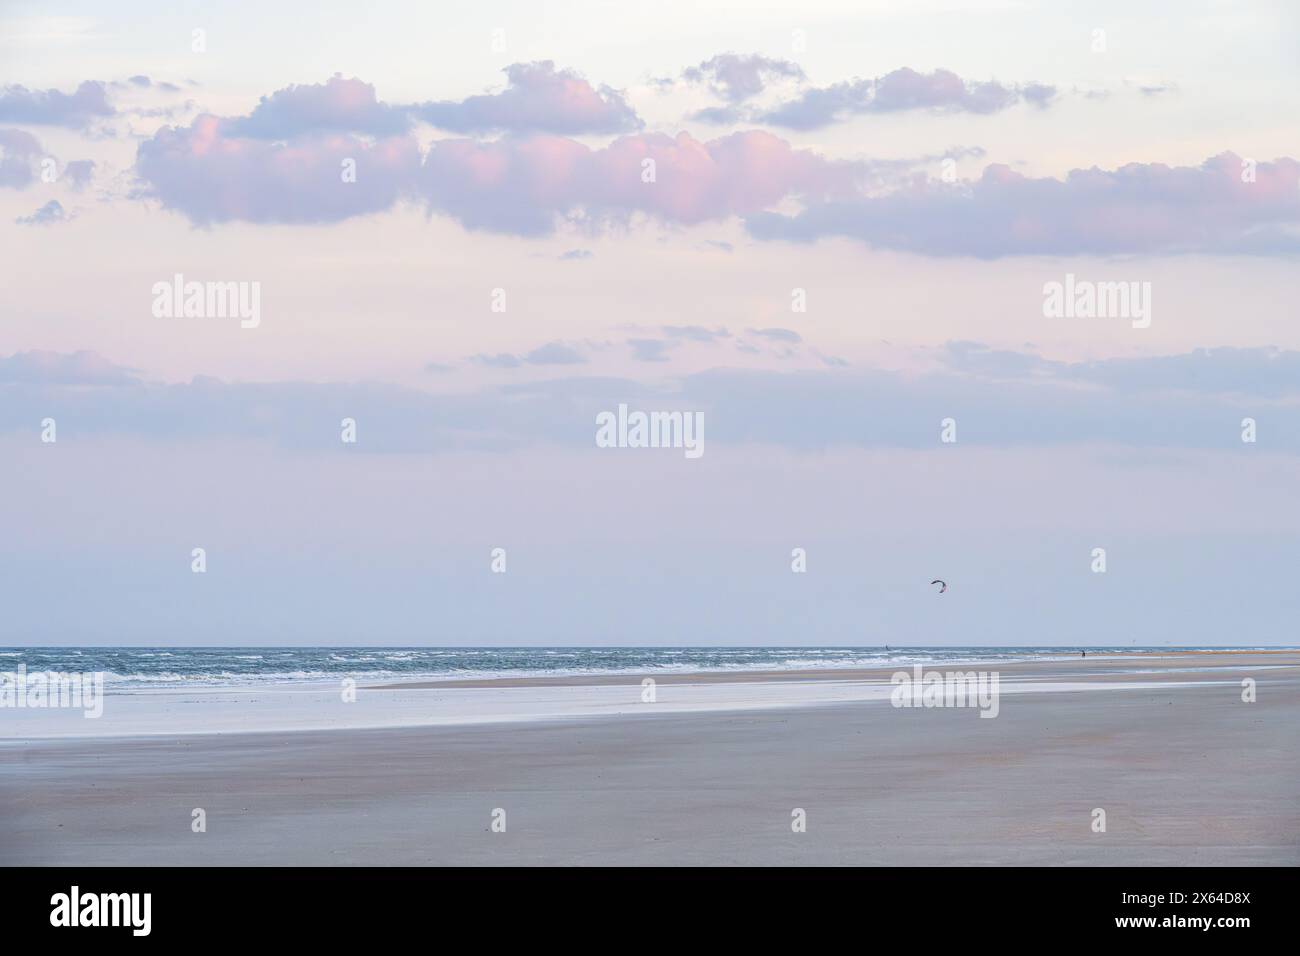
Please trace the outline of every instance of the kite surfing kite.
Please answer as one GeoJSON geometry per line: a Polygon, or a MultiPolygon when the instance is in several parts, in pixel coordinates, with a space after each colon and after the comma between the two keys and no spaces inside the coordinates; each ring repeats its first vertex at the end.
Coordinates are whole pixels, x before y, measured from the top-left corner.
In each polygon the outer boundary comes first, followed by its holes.
{"type": "Polygon", "coordinates": [[[946,582],[939,579],[936,579],[930,582],[931,585],[937,584],[941,585],[939,593],[941,594],[945,592],[947,588],[946,582]]]}

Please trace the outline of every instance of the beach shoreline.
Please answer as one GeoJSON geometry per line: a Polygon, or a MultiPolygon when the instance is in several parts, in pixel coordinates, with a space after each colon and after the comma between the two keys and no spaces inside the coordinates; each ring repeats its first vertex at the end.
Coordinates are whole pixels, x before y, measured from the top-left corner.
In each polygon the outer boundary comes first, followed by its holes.
{"type": "MultiPolygon", "coordinates": [[[[850,667],[708,670],[643,670],[605,674],[598,673],[460,678],[453,676],[368,683],[365,687],[373,690],[469,687],[588,686],[636,683],[649,678],[666,685],[677,683],[725,683],[821,680],[887,680],[896,672],[917,666],[909,661],[870,667],[850,667]]],[[[1180,650],[1164,652],[1104,653],[1088,658],[1077,654],[1047,655],[1034,660],[1008,660],[995,657],[921,662],[926,669],[959,670],[996,668],[1002,673],[1025,676],[1048,673],[1043,665],[1071,663],[1091,669],[1098,668],[1119,673],[1142,663],[1159,663],[1167,673],[1208,660],[1216,667],[1277,667],[1300,666],[1300,650],[1279,648],[1258,651],[1216,650],[1180,650]]]]}
{"type": "Polygon", "coordinates": [[[836,705],[875,705],[889,702],[897,680],[933,675],[996,681],[998,697],[1067,692],[1131,692],[1163,686],[1229,684],[1251,675],[1260,680],[1300,679],[1300,651],[1282,655],[1237,653],[1209,657],[1192,654],[1132,657],[1056,658],[1010,662],[980,661],[805,670],[647,671],[636,673],[416,680],[369,684],[346,678],[277,684],[169,687],[110,686],[94,719],[73,708],[0,708],[0,747],[59,737],[126,737],[288,732],[632,718],[670,714],[740,712],[836,705]]]}
{"type": "MultiPolygon", "coordinates": [[[[1159,679],[1136,681],[1083,673],[1084,662],[1042,662],[1006,684],[1071,683],[1072,688],[1006,694],[995,720],[966,708],[896,709],[885,699],[673,712],[630,702],[625,714],[462,724],[13,740],[0,749],[0,801],[6,823],[0,838],[0,864],[166,865],[299,864],[613,865],[754,864],[1297,865],[1300,851],[1300,661],[1274,655],[1230,655],[1211,671],[1176,672],[1187,660],[1170,661],[1159,679]],[[1255,679],[1258,700],[1245,703],[1241,681],[1255,679]],[[1093,832],[1093,812],[1106,810],[1107,831],[1093,832]],[[191,831],[194,810],[204,810],[206,832],[191,831]],[[790,828],[796,810],[807,815],[806,833],[790,828]],[[506,833],[491,830],[497,809],[507,815],[506,833]]],[[[602,693],[597,686],[372,690],[360,699],[602,693]]],[[[783,682],[681,684],[679,690],[783,686],[783,682]]],[[[801,688],[839,688],[855,681],[796,681],[801,688]]],[[[243,705],[234,704],[247,727],[254,719],[243,705]]]]}

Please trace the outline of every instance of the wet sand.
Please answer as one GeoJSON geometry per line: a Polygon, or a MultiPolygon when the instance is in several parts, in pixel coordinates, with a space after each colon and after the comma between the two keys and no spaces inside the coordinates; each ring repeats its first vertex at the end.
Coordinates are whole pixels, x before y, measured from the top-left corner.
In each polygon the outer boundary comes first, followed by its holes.
{"type": "MultiPolygon", "coordinates": [[[[773,709],[464,726],[27,741],[0,745],[0,864],[612,864],[917,864],[1145,865],[1300,864],[1300,659],[1293,653],[1129,659],[1124,666],[1158,670],[1179,684],[1007,695],[995,720],[968,709],[900,709],[878,701],[773,709]],[[1257,702],[1241,702],[1241,676],[1258,680],[1257,702]],[[206,810],[207,833],[190,831],[194,808],[206,810]],[[1106,833],[1091,831],[1094,807],[1106,810],[1106,833]],[[806,811],[807,832],[790,829],[794,809],[806,811]],[[506,832],[492,832],[493,811],[505,810],[506,832]]],[[[1018,677],[1108,682],[1120,663],[1064,660],[1015,666],[1018,677]]]]}

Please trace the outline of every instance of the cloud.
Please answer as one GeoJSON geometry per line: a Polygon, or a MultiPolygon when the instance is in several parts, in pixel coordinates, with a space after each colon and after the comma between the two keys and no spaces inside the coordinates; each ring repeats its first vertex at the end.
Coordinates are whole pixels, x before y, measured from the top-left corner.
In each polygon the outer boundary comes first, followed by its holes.
{"type": "Polygon", "coordinates": [[[93,160],[75,160],[67,163],[64,168],[62,178],[74,191],[80,191],[91,182],[96,165],[93,160]]]}
{"type": "Polygon", "coordinates": [[[524,357],[525,362],[535,365],[558,365],[581,364],[588,360],[576,349],[561,342],[550,342],[527,353],[524,357]]]}
{"type": "Polygon", "coordinates": [[[809,241],[828,236],[854,237],[873,247],[934,256],[969,256],[988,259],[1017,255],[1231,253],[1272,254],[1300,252],[1300,163],[1289,158],[1257,163],[1254,182],[1243,182],[1243,159],[1225,152],[1194,168],[1135,163],[1109,171],[1096,168],[1071,170],[1064,180],[1026,177],[1003,165],[988,165],[979,181],[951,185],[927,179],[885,195],[816,203],[793,215],[766,213],[749,216],[746,227],[756,238],[809,241]]]}
{"type": "Polygon", "coordinates": [[[29,216],[19,217],[14,220],[17,225],[36,226],[50,225],[68,221],[71,217],[65,211],[63,206],[56,200],[50,200],[29,216]]]}
{"type": "Polygon", "coordinates": [[[44,153],[39,141],[33,136],[25,131],[14,129],[0,129],[0,187],[24,188],[36,178],[35,166],[44,153]]]}
{"type": "Polygon", "coordinates": [[[761,329],[748,329],[749,334],[771,341],[789,344],[797,344],[802,342],[802,338],[797,332],[787,329],[774,327],[761,329]]]}
{"type": "Polygon", "coordinates": [[[499,368],[518,368],[522,363],[519,358],[509,353],[500,353],[493,355],[481,354],[472,356],[471,360],[488,367],[499,368]]]}
{"type": "Polygon", "coordinates": [[[553,444],[590,449],[594,415],[626,401],[650,408],[703,410],[715,445],[760,444],[814,452],[836,446],[937,449],[942,418],[956,418],[962,447],[1052,447],[1072,445],[1115,445],[1141,449],[1212,449],[1241,454],[1240,420],[1249,416],[1260,422],[1260,451],[1300,456],[1300,402],[1295,401],[1299,353],[1264,349],[1213,349],[1177,355],[1070,365],[1050,363],[1038,376],[991,380],[984,374],[952,369],[926,374],[835,368],[788,372],[716,368],[657,385],[604,377],[549,378],[452,395],[381,384],[268,382],[229,384],[201,377],[186,385],[149,385],[93,354],[22,353],[0,361],[0,432],[28,429],[48,415],[85,433],[134,434],[165,442],[225,437],[267,439],[288,447],[338,449],[338,420],[355,417],[366,434],[360,450],[440,452],[553,444]]]}
{"type": "MultiPolygon", "coordinates": [[[[296,223],[331,222],[388,209],[404,198],[424,204],[429,211],[448,214],[469,228],[531,236],[550,234],[561,217],[601,225],[644,213],[672,223],[695,223],[754,212],[791,197],[822,198],[853,195],[860,164],[830,161],[759,130],[701,142],[688,135],[639,134],[622,137],[597,150],[565,137],[542,133],[487,142],[464,139],[435,140],[422,161],[418,144],[411,134],[372,140],[347,132],[326,133],[317,122],[295,121],[300,134],[281,141],[260,138],[268,120],[249,125],[250,118],[225,119],[204,114],[185,127],[164,127],[138,147],[135,171],[141,184],[135,196],[155,199],[201,225],[232,221],[296,223]],[[356,163],[355,181],[347,182],[340,172],[348,159],[356,163]]],[[[275,107],[284,123],[285,109],[275,107]]]]}
{"type": "Polygon", "coordinates": [[[516,133],[547,133],[565,135],[626,132],[640,129],[644,125],[620,93],[608,87],[593,88],[589,82],[573,71],[557,70],[551,60],[532,63],[516,63],[505,68],[509,86],[501,93],[472,96],[462,101],[427,102],[410,107],[411,113],[436,127],[458,133],[502,131],[516,133]]]}
{"type": "Polygon", "coordinates": [[[713,330],[700,326],[662,326],[663,333],[671,337],[700,342],[712,342],[722,338],[730,338],[730,334],[724,326],[713,330]]]}
{"type": "Polygon", "coordinates": [[[669,342],[657,339],[633,338],[626,341],[632,350],[634,359],[644,362],[665,362],[669,360],[668,352],[671,346],[669,342]]]}
{"type": "Polygon", "coordinates": [[[994,380],[1024,380],[1074,382],[1130,392],[1183,392],[1210,395],[1232,395],[1274,399],[1300,397],[1300,352],[1272,347],[1243,348],[1229,347],[1208,348],[1175,355],[1109,358],[1073,364],[1047,359],[1032,353],[995,349],[978,342],[956,341],[946,343],[940,353],[941,362],[952,370],[994,380]]]}
{"type": "Polygon", "coordinates": [[[417,190],[430,209],[449,214],[469,228],[526,235],[548,235],[562,216],[595,225],[643,213],[670,223],[693,224],[765,209],[789,197],[848,196],[855,192],[856,164],[830,161],[762,131],[749,131],[702,142],[688,135],[645,134],[623,137],[597,150],[572,140],[549,136],[494,141],[446,140],[432,144],[417,190]],[[642,178],[652,162],[654,182],[642,178]]]}
{"type": "Polygon", "coordinates": [[[802,80],[805,75],[801,67],[796,63],[755,54],[746,55],[725,52],[684,71],[682,77],[689,83],[706,85],[717,96],[730,103],[739,103],[758,95],[774,80],[788,79],[802,80]]]}
{"type": "Polygon", "coordinates": [[[470,357],[472,361],[487,367],[505,369],[514,369],[526,364],[537,366],[566,365],[583,364],[587,362],[586,357],[574,347],[558,341],[553,341],[538,347],[520,356],[508,353],[498,353],[494,355],[481,354],[470,357]]]}
{"type": "Polygon", "coordinates": [[[136,196],[155,199],[201,225],[240,220],[261,223],[312,223],[331,222],[391,208],[421,167],[418,146],[408,135],[371,141],[349,134],[316,133],[284,143],[231,135],[227,121],[207,114],[198,116],[189,127],[165,127],[138,147],[135,170],[142,184],[136,196]],[[349,163],[355,164],[355,181],[347,181],[344,174],[349,163]]]}
{"type": "MultiPolygon", "coordinates": [[[[47,154],[38,139],[26,131],[15,129],[0,129],[0,187],[23,189],[33,183],[38,177],[37,169],[45,159],[54,162],[54,157],[47,154]]],[[[95,165],[93,160],[75,160],[64,164],[61,177],[66,184],[75,191],[79,191],[91,181],[95,165]]]]}
{"type": "Polygon", "coordinates": [[[1053,362],[1031,353],[992,348],[982,343],[969,341],[952,341],[945,344],[939,354],[940,361],[953,370],[995,379],[1024,379],[1056,372],[1065,367],[1063,363],[1053,362]]]}
{"type": "Polygon", "coordinates": [[[1178,92],[1178,85],[1171,81],[1148,77],[1136,76],[1124,77],[1123,83],[1126,88],[1134,89],[1144,97],[1154,97],[1178,92]]]}
{"type": "Polygon", "coordinates": [[[409,128],[409,119],[404,111],[378,101],[373,86],[358,79],[336,74],[323,84],[293,85],[263,97],[250,115],[226,121],[225,136],[258,139],[287,139],[315,133],[360,133],[377,137],[389,137],[403,133],[409,128]]]}
{"type": "MultiPolygon", "coordinates": [[[[754,238],[808,241],[829,235],[856,238],[872,246],[935,256],[1001,256],[1181,252],[1272,254],[1294,252],[1300,242],[1300,165],[1288,157],[1252,166],[1253,181],[1243,182],[1243,160],[1228,152],[1194,168],[1135,163],[1112,170],[1073,170],[1063,179],[1027,177],[1004,165],[989,165],[978,180],[948,184],[915,174],[916,161],[835,161],[757,129],[708,140],[654,133],[626,135],[598,148],[555,134],[510,135],[491,141],[458,138],[434,140],[424,155],[412,133],[376,138],[362,131],[383,128],[371,86],[338,77],[321,87],[292,87],[266,99],[249,117],[226,119],[201,114],[188,126],[163,128],[137,148],[135,197],[154,199],[201,225],[235,221],[266,223],[326,223],[387,210],[404,200],[453,218],[468,229],[527,236],[550,236],[561,222],[591,229],[626,225],[637,215],[684,226],[742,216],[754,238]]],[[[970,109],[991,109],[1002,98],[985,84],[939,83],[910,71],[896,71],[873,88],[873,108],[903,108],[957,102],[970,109]]],[[[0,185],[29,183],[36,141],[17,130],[4,132],[14,143],[0,159],[0,185]]]]}
{"type": "Polygon", "coordinates": [[[1118,445],[1144,449],[1217,449],[1229,452],[1241,450],[1240,423],[1243,417],[1254,417],[1269,435],[1268,452],[1300,455],[1300,403],[1266,403],[1259,397],[1210,394],[1200,391],[1149,390],[1143,393],[1140,415],[1134,415],[1134,396],[1125,389],[1103,386],[1083,388],[1067,377],[1037,381],[992,381],[948,373],[913,375],[885,371],[833,369],[784,373],[765,371],[715,369],[685,378],[677,392],[677,398],[705,411],[716,443],[764,443],[811,451],[840,446],[938,448],[940,421],[951,416],[957,421],[962,445],[1002,447],[1047,447],[1073,445],[1118,445]]]}
{"type": "Polygon", "coordinates": [[[746,121],[750,115],[749,111],[743,108],[734,106],[723,106],[721,107],[706,107],[689,114],[688,119],[713,125],[733,125],[746,121]]]}
{"type": "Polygon", "coordinates": [[[11,85],[0,89],[0,122],[58,126],[82,130],[96,120],[114,115],[116,110],[108,103],[106,83],[98,81],[87,81],[80,84],[71,95],[54,89],[32,90],[20,85],[11,85]]]}
{"type": "Polygon", "coordinates": [[[1040,83],[1028,83],[1019,88],[1021,98],[1028,103],[1039,108],[1048,108],[1060,91],[1056,87],[1040,83]]]}
{"type": "Polygon", "coordinates": [[[902,68],[873,79],[857,79],[805,91],[798,97],[760,114],[761,120],[780,127],[802,130],[817,129],[856,115],[921,110],[986,114],[1004,110],[1022,100],[1040,108],[1048,105],[1056,94],[1055,88],[1044,84],[1005,85],[995,81],[970,82],[947,70],[940,69],[926,75],[909,68],[902,68]]]}
{"type": "Polygon", "coordinates": [[[138,383],[133,370],[114,364],[97,353],[90,351],[80,351],[68,354],[42,350],[31,350],[0,358],[0,384],[79,386],[118,386],[138,383]]]}
{"type": "Polygon", "coordinates": [[[1110,359],[1069,365],[1060,373],[1064,377],[1131,391],[1173,390],[1204,393],[1245,395],[1272,398],[1300,396],[1300,351],[1283,350],[1272,347],[1246,348],[1220,347],[1198,350],[1178,355],[1110,359]]]}

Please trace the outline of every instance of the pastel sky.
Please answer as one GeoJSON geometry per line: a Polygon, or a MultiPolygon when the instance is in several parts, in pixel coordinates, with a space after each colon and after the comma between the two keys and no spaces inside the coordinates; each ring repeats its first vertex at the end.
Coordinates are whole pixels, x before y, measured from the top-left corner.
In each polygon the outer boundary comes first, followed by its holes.
{"type": "Polygon", "coordinates": [[[1292,578],[1300,556],[1300,9],[1288,2],[744,2],[423,4],[8,2],[0,6],[0,644],[1296,644],[1300,602],[1292,578]],[[705,453],[595,446],[595,415],[618,407],[703,413],[705,453]],[[174,278],[259,287],[259,318],[158,316],[155,287],[174,278]],[[1046,285],[1131,282],[1148,291],[1149,319],[1044,315],[1046,285]],[[491,573],[491,549],[506,549],[508,572],[491,573]],[[791,573],[793,548],[806,549],[808,573],[791,573]],[[193,548],[206,549],[208,572],[191,573],[193,548]],[[357,442],[340,441],[342,419],[356,420],[357,442]],[[1093,548],[1106,549],[1107,572],[1093,573],[1093,548]],[[957,442],[939,441],[946,418],[956,420],[957,442]]]}

